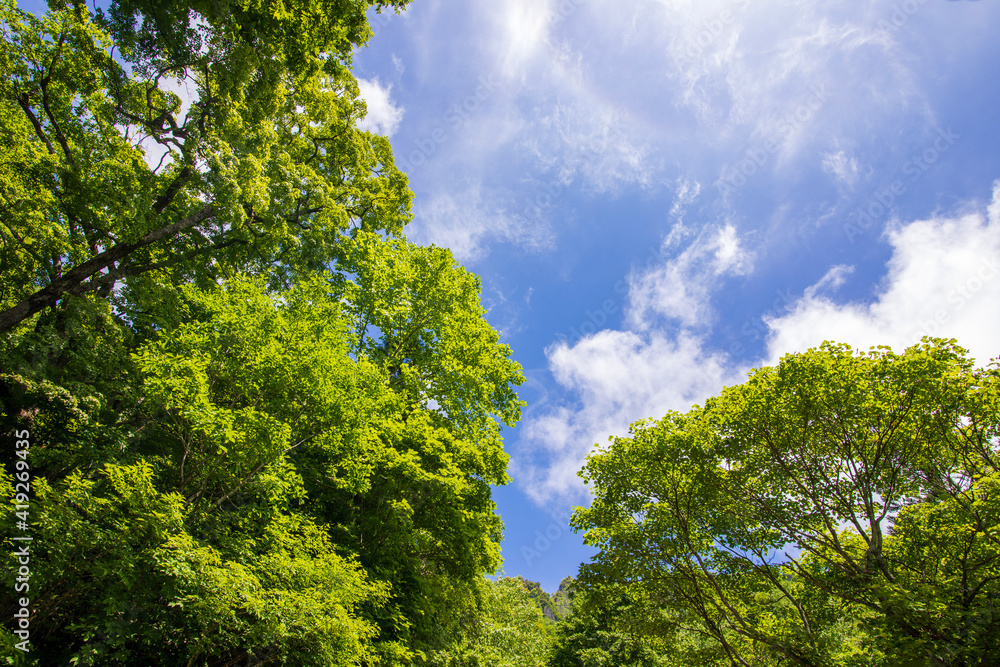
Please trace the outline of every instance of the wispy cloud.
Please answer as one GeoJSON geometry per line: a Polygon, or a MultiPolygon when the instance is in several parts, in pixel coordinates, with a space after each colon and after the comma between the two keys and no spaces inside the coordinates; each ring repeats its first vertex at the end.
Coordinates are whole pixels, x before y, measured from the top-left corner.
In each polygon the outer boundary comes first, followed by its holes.
{"type": "MultiPolygon", "coordinates": [[[[711,323],[711,293],[723,277],[747,273],[752,264],[752,254],[743,247],[732,224],[703,230],[675,258],[661,266],[639,272],[630,277],[628,320],[631,327],[637,330],[645,330],[662,325],[664,319],[679,322],[682,327],[699,328],[711,323]]],[[[678,224],[664,242],[666,250],[677,244],[694,233],[678,224]]]]}
{"type": "Polygon", "coordinates": [[[701,191],[701,185],[696,181],[692,181],[685,178],[678,178],[674,202],[669,215],[679,223],[683,224],[684,215],[686,210],[698,197],[701,191]]]}
{"type": "MultiPolygon", "coordinates": [[[[406,103],[414,108],[427,92],[423,87],[436,71],[455,72],[446,86],[435,79],[434,99],[462,112],[448,117],[444,106],[435,107],[436,118],[413,119],[418,129],[396,147],[401,162],[407,162],[414,189],[433,198],[449,195],[452,181],[466,176],[483,183],[527,184],[556,183],[579,192],[619,195],[633,189],[659,197],[683,181],[703,184],[699,205],[737,212],[743,202],[778,181],[786,220],[796,220],[815,204],[833,214],[879,162],[912,149],[923,129],[940,125],[921,76],[916,27],[930,13],[945,11],[934,3],[922,3],[901,28],[892,24],[896,3],[886,0],[859,3],[755,2],[748,0],[642,0],[626,7],[608,0],[515,0],[503,3],[462,5],[461,15],[442,18],[457,6],[443,1],[432,2],[413,28],[423,26],[418,46],[393,66],[416,82],[406,103]],[[835,185],[829,201],[806,200],[801,191],[819,175],[835,185]],[[435,35],[452,30],[476,39],[441,40],[428,32],[432,26],[435,35]],[[727,184],[730,177],[753,185],[717,188],[706,184],[727,184]],[[490,81],[488,96],[475,97],[483,79],[490,81]]],[[[504,209],[509,193],[494,186],[482,192],[486,209],[504,209]]],[[[731,223],[741,230],[760,222],[733,215],[731,223]]],[[[478,257],[488,255],[490,238],[483,238],[478,257]]],[[[490,236],[500,243],[511,243],[509,234],[490,236]]],[[[557,248],[561,227],[553,225],[557,248]]]]}
{"type": "Polygon", "coordinates": [[[493,15],[493,23],[496,27],[495,44],[496,56],[503,71],[508,78],[518,77],[524,73],[525,65],[535,57],[538,52],[546,47],[549,35],[549,29],[553,15],[546,0],[507,0],[506,2],[492,4],[489,10],[493,15]]]}
{"type": "Polygon", "coordinates": [[[408,230],[408,236],[417,243],[437,245],[450,248],[459,261],[470,262],[481,258],[491,245],[498,243],[515,244],[527,250],[537,252],[550,248],[554,240],[551,229],[518,213],[505,204],[502,197],[486,194],[479,185],[452,186],[451,192],[438,192],[422,202],[415,220],[408,230]]]}
{"type": "Polygon", "coordinates": [[[850,157],[842,150],[835,153],[827,153],[823,155],[822,164],[823,170],[829,174],[843,187],[850,188],[854,186],[858,180],[859,172],[858,161],[852,156],[850,157]]]}
{"type": "Polygon", "coordinates": [[[835,291],[844,284],[848,276],[854,272],[854,267],[846,265],[836,265],[829,270],[819,281],[806,289],[804,294],[807,300],[814,299],[823,292],[828,291],[835,291]]]}

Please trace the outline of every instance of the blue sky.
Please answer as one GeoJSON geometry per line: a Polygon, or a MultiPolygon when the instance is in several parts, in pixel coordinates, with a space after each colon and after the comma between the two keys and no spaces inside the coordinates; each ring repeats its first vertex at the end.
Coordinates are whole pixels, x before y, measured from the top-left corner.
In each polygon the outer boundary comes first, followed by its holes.
{"type": "Polygon", "coordinates": [[[453,0],[415,0],[405,14],[373,17],[377,33],[354,62],[370,112],[365,126],[388,134],[416,195],[412,240],[449,247],[482,281],[488,316],[526,372],[524,419],[506,434],[513,483],[495,492],[506,525],[505,572],[539,581],[550,591],[594,553],[564,524],[572,506],[589,502],[577,473],[588,450],[635,421],[686,408],[745,378],[748,370],[831,339],[863,348],[882,343],[900,350],[926,334],[956,337],[983,365],[1000,353],[1000,133],[996,130],[1000,97],[1000,5],[988,2],[933,0],[813,1],[777,0],[508,0],[494,3],[453,0]]]}

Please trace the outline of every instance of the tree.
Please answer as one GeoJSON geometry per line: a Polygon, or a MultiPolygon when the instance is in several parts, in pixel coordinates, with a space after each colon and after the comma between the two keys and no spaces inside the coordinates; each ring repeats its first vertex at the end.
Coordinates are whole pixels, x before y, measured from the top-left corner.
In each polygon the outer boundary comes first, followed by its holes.
{"type": "MultiPolygon", "coordinates": [[[[0,93],[0,208],[0,331],[6,331],[42,310],[88,292],[112,299],[117,283],[143,285],[133,279],[154,272],[205,284],[238,271],[269,272],[272,280],[287,287],[297,274],[324,268],[341,259],[341,243],[361,229],[397,238],[408,220],[411,195],[404,175],[394,166],[388,140],[356,129],[366,110],[348,68],[351,49],[371,35],[364,13],[369,6],[403,8],[406,0],[326,2],[116,2],[92,19],[83,3],[55,2],[44,19],[16,9],[13,0],[3,0],[0,93]]],[[[145,306],[128,300],[118,307],[141,312],[145,306]]]]}
{"type": "Polygon", "coordinates": [[[573,595],[571,611],[557,628],[553,651],[547,664],[551,667],[657,667],[666,663],[653,648],[656,643],[636,631],[641,619],[653,610],[641,608],[619,590],[594,588],[573,595]]]}
{"type": "Polygon", "coordinates": [[[495,581],[485,579],[481,581],[478,604],[467,609],[462,625],[453,644],[447,648],[432,655],[428,664],[443,667],[540,667],[544,665],[550,649],[550,642],[543,615],[523,583],[517,579],[501,578],[495,581]]]}
{"type": "Polygon", "coordinates": [[[1000,614],[1000,498],[997,493],[1000,422],[1000,368],[977,369],[953,341],[929,340],[898,355],[883,347],[862,354],[834,344],[783,358],[776,368],[760,368],[746,381],[684,414],[671,413],[659,421],[634,423],[629,436],[590,456],[582,475],[594,485],[595,502],[572,520],[601,551],[594,565],[584,566],[584,583],[621,586],[632,596],[665,610],[650,631],[665,637],[695,634],[712,642],[725,664],[987,664],[997,661],[1000,614]]]}
{"type": "Polygon", "coordinates": [[[553,623],[561,620],[561,616],[557,615],[554,608],[552,597],[542,589],[540,583],[526,580],[523,577],[519,576],[513,579],[526,590],[530,599],[531,599],[541,612],[547,623],[553,623]]]}
{"type": "MultiPolygon", "coordinates": [[[[273,513],[252,532],[231,531],[206,541],[195,509],[176,493],[156,490],[156,470],[145,460],[131,466],[105,464],[96,480],[74,473],[55,489],[39,479],[33,508],[39,517],[33,531],[30,589],[33,628],[30,653],[11,650],[9,656],[23,655],[25,664],[131,665],[239,664],[354,665],[374,657],[372,642],[378,628],[360,614],[363,604],[377,604],[386,597],[387,587],[371,581],[357,563],[337,553],[320,526],[300,515],[273,513]]],[[[6,473],[3,492],[13,491],[6,473]]],[[[285,500],[272,490],[271,498],[285,500]]]]}
{"type": "MultiPolygon", "coordinates": [[[[490,488],[508,481],[500,429],[519,420],[521,369],[484,316],[479,281],[442,248],[414,246],[403,235],[412,196],[384,138],[357,130],[365,109],[349,67],[351,50],[370,35],[365,11],[405,7],[406,1],[118,1],[92,16],[83,3],[55,1],[41,20],[2,0],[0,165],[0,433],[31,432],[32,528],[41,539],[32,559],[36,652],[27,659],[42,664],[415,664],[454,644],[462,617],[479,596],[482,576],[497,570],[502,529],[490,488]]],[[[11,491],[16,454],[3,449],[2,490],[11,491]]],[[[14,609],[6,583],[0,609],[14,609]]]]}
{"type": "Polygon", "coordinates": [[[554,594],[550,595],[542,589],[540,583],[526,580],[521,575],[513,578],[527,591],[529,596],[536,604],[549,624],[553,624],[563,621],[569,614],[571,610],[571,595],[574,583],[573,577],[567,576],[561,581],[559,589],[554,594]]]}
{"type": "MultiPolygon", "coordinates": [[[[426,409],[426,395],[394,389],[389,369],[355,352],[359,338],[347,323],[343,295],[330,291],[330,277],[318,276],[280,294],[268,293],[261,280],[240,279],[209,290],[183,287],[183,319],[134,351],[135,395],[112,416],[89,403],[82,405],[49,381],[34,383],[20,375],[9,379],[27,391],[6,398],[13,426],[31,430],[41,543],[32,560],[40,658],[60,662],[76,659],[84,664],[188,664],[266,663],[299,664],[296,651],[307,651],[316,665],[354,664],[364,656],[405,664],[452,642],[446,634],[483,573],[498,568],[500,527],[489,485],[505,481],[503,449],[496,440],[463,438],[462,420],[426,409]],[[212,638],[209,645],[189,640],[192,636],[212,638]]],[[[518,382],[518,367],[508,360],[505,382],[518,382]]]]}

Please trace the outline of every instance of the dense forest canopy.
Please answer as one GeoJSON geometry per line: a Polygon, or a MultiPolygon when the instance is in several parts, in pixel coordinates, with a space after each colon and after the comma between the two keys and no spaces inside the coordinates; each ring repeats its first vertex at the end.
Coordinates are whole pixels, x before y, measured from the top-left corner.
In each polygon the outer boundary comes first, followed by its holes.
{"type": "MultiPolygon", "coordinates": [[[[366,109],[349,68],[351,50],[370,36],[365,11],[402,8],[403,2],[248,3],[116,2],[93,15],[83,3],[53,3],[43,18],[4,2],[2,52],[0,276],[0,430],[12,443],[16,433],[29,433],[31,489],[31,652],[15,650],[19,637],[3,629],[4,653],[19,664],[354,665],[444,661],[450,647],[474,640],[465,618],[497,596],[534,613],[528,598],[482,576],[498,570],[501,530],[489,487],[508,481],[499,425],[518,420],[520,369],[483,316],[479,281],[441,248],[414,246],[403,235],[412,196],[384,138],[357,129],[366,109]],[[183,84],[191,99],[170,92],[183,84]]],[[[18,456],[13,446],[4,448],[3,494],[14,499],[18,456]]],[[[3,609],[10,619],[18,608],[13,567],[4,569],[3,609]]],[[[5,544],[21,533],[5,522],[5,544]]]]}
{"type": "Polygon", "coordinates": [[[594,498],[571,522],[600,553],[551,595],[523,577],[500,578],[502,526],[490,490],[509,481],[501,433],[520,419],[522,370],[485,318],[480,281],[443,248],[416,246],[405,237],[413,196],[385,138],[358,128],[367,111],[351,68],[351,52],[370,37],[369,11],[402,11],[408,1],[119,0],[93,12],[82,2],[57,0],[39,17],[0,0],[0,438],[0,488],[13,518],[3,524],[3,584],[0,658],[11,665],[380,665],[609,667],[613,665],[990,665],[1000,661],[1000,365],[977,368],[955,341],[931,339],[897,354],[884,347],[861,352],[834,343],[787,357],[689,411],[634,424],[629,435],[594,449],[583,471],[594,498]]]}

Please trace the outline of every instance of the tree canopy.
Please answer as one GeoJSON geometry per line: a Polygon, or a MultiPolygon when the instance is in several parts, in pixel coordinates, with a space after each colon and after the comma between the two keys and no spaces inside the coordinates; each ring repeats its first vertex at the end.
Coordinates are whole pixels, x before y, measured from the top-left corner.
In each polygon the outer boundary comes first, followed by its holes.
{"type": "MultiPolygon", "coordinates": [[[[15,637],[5,627],[0,642],[15,664],[146,665],[417,665],[483,635],[485,626],[460,620],[485,613],[484,599],[521,603],[482,579],[497,570],[502,529],[490,488],[508,481],[500,427],[519,420],[521,369],[485,318],[478,280],[442,248],[415,246],[404,237],[412,196],[385,138],[357,129],[366,109],[349,66],[351,50],[370,36],[366,11],[403,8],[406,2],[115,2],[93,15],[83,3],[53,2],[43,18],[2,1],[0,112],[0,434],[29,431],[32,484],[32,652],[14,650],[15,637]]],[[[0,492],[13,499],[17,453],[4,447],[0,492]]],[[[0,607],[14,614],[12,567],[5,567],[0,607]]],[[[5,562],[13,558],[13,525],[4,523],[5,562]]]]}
{"type": "MultiPolygon", "coordinates": [[[[83,3],[56,2],[41,19],[4,0],[0,93],[5,105],[0,121],[0,187],[4,214],[0,229],[3,275],[0,291],[0,332],[72,295],[95,293],[110,299],[125,278],[155,274],[206,283],[238,272],[267,273],[274,284],[289,285],[296,275],[343,263],[346,243],[360,231],[398,238],[410,216],[411,195],[404,175],[394,166],[389,141],[356,128],[366,109],[348,67],[351,47],[364,43],[370,33],[364,11],[374,4],[364,1],[304,3],[116,2],[92,17],[83,3]]],[[[400,0],[375,7],[406,5],[400,0]]]]}
{"type": "Polygon", "coordinates": [[[684,414],[671,412],[661,420],[634,424],[629,434],[590,456],[582,475],[593,485],[594,503],[572,520],[601,551],[594,564],[582,567],[587,585],[613,585],[655,611],[643,632],[671,641],[676,655],[719,664],[885,665],[989,665],[1000,659],[1000,472],[1000,367],[976,369],[954,341],[929,340],[898,355],[883,347],[862,354],[835,343],[783,358],[777,367],[757,369],[748,380],[684,414]]]}

